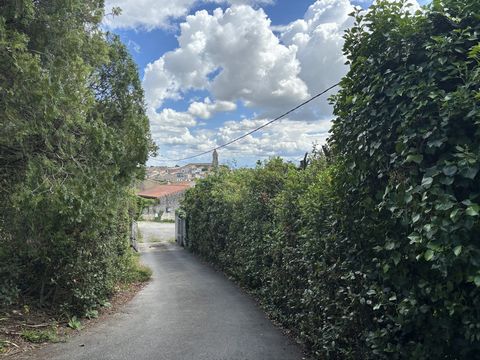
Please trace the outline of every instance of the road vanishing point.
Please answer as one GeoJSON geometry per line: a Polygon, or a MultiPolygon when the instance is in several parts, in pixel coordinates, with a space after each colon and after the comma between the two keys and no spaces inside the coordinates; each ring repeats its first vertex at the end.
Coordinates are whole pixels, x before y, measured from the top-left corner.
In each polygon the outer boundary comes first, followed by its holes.
{"type": "Polygon", "coordinates": [[[153,271],[152,281],[135,296],[133,300],[103,322],[83,331],[78,335],[68,338],[65,343],[50,344],[18,359],[73,360],[300,360],[304,358],[301,348],[291,339],[283,334],[281,330],[274,326],[254,301],[221,273],[217,271],[174,243],[174,225],[150,222],[142,222],[139,226],[145,241],[141,246],[141,258],[153,271]]]}

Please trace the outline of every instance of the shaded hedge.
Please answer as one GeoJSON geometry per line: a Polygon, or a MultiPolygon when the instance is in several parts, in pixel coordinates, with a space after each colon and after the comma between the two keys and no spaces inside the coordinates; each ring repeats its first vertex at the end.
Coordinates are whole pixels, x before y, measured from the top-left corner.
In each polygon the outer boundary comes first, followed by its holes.
{"type": "Polygon", "coordinates": [[[341,83],[341,90],[333,99],[336,117],[331,131],[329,155],[316,154],[311,165],[304,172],[276,158],[252,169],[216,173],[187,192],[184,204],[187,215],[187,230],[190,249],[219,266],[255,293],[274,317],[296,332],[318,358],[343,359],[480,359],[480,180],[479,176],[480,162],[480,3],[469,1],[436,1],[423,13],[407,14],[401,4],[379,1],[367,14],[355,13],[356,25],[346,33],[345,51],[351,69],[341,83]]]}

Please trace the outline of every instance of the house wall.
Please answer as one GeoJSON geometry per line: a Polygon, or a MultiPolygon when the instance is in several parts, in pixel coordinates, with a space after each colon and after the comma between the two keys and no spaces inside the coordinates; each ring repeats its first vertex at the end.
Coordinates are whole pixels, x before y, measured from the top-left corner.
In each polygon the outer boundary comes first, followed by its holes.
{"type": "Polygon", "coordinates": [[[157,199],[157,203],[155,205],[145,208],[143,212],[143,218],[146,220],[156,220],[160,216],[162,220],[175,220],[175,211],[180,207],[180,203],[183,199],[186,191],[184,191],[173,194],[167,195],[157,199]]]}

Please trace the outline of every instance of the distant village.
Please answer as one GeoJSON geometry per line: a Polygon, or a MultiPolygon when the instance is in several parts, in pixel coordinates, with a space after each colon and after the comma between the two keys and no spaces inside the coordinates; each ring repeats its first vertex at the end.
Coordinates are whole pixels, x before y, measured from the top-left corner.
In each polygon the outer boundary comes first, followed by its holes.
{"type": "Polygon", "coordinates": [[[211,163],[192,163],[182,166],[169,167],[165,166],[151,166],[147,168],[146,178],[149,180],[168,183],[193,182],[206,177],[214,168],[218,167],[218,153],[214,150],[211,163]]]}
{"type": "Polygon", "coordinates": [[[145,208],[142,215],[143,220],[156,221],[171,221],[175,219],[175,212],[179,207],[182,200],[187,189],[194,186],[196,181],[203,179],[211,173],[219,166],[218,155],[215,150],[212,155],[212,163],[192,163],[182,166],[169,167],[165,166],[151,166],[146,169],[146,180],[137,185],[137,195],[143,198],[153,200],[153,204],[145,208]]]}
{"type": "Polygon", "coordinates": [[[201,179],[205,178],[213,169],[212,163],[191,163],[183,166],[170,167],[162,166],[152,166],[147,168],[146,178],[151,180],[168,183],[191,182],[201,179]]]}

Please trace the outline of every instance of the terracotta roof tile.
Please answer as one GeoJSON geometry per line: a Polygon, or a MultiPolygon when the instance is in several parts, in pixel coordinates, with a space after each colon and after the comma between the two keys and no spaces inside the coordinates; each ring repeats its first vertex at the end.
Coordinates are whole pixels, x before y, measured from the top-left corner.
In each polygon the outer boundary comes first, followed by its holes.
{"type": "Polygon", "coordinates": [[[139,191],[136,195],[147,198],[157,198],[182,192],[192,186],[188,184],[174,184],[162,185],[158,185],[153,187],[147,190],[139,191]]]}

